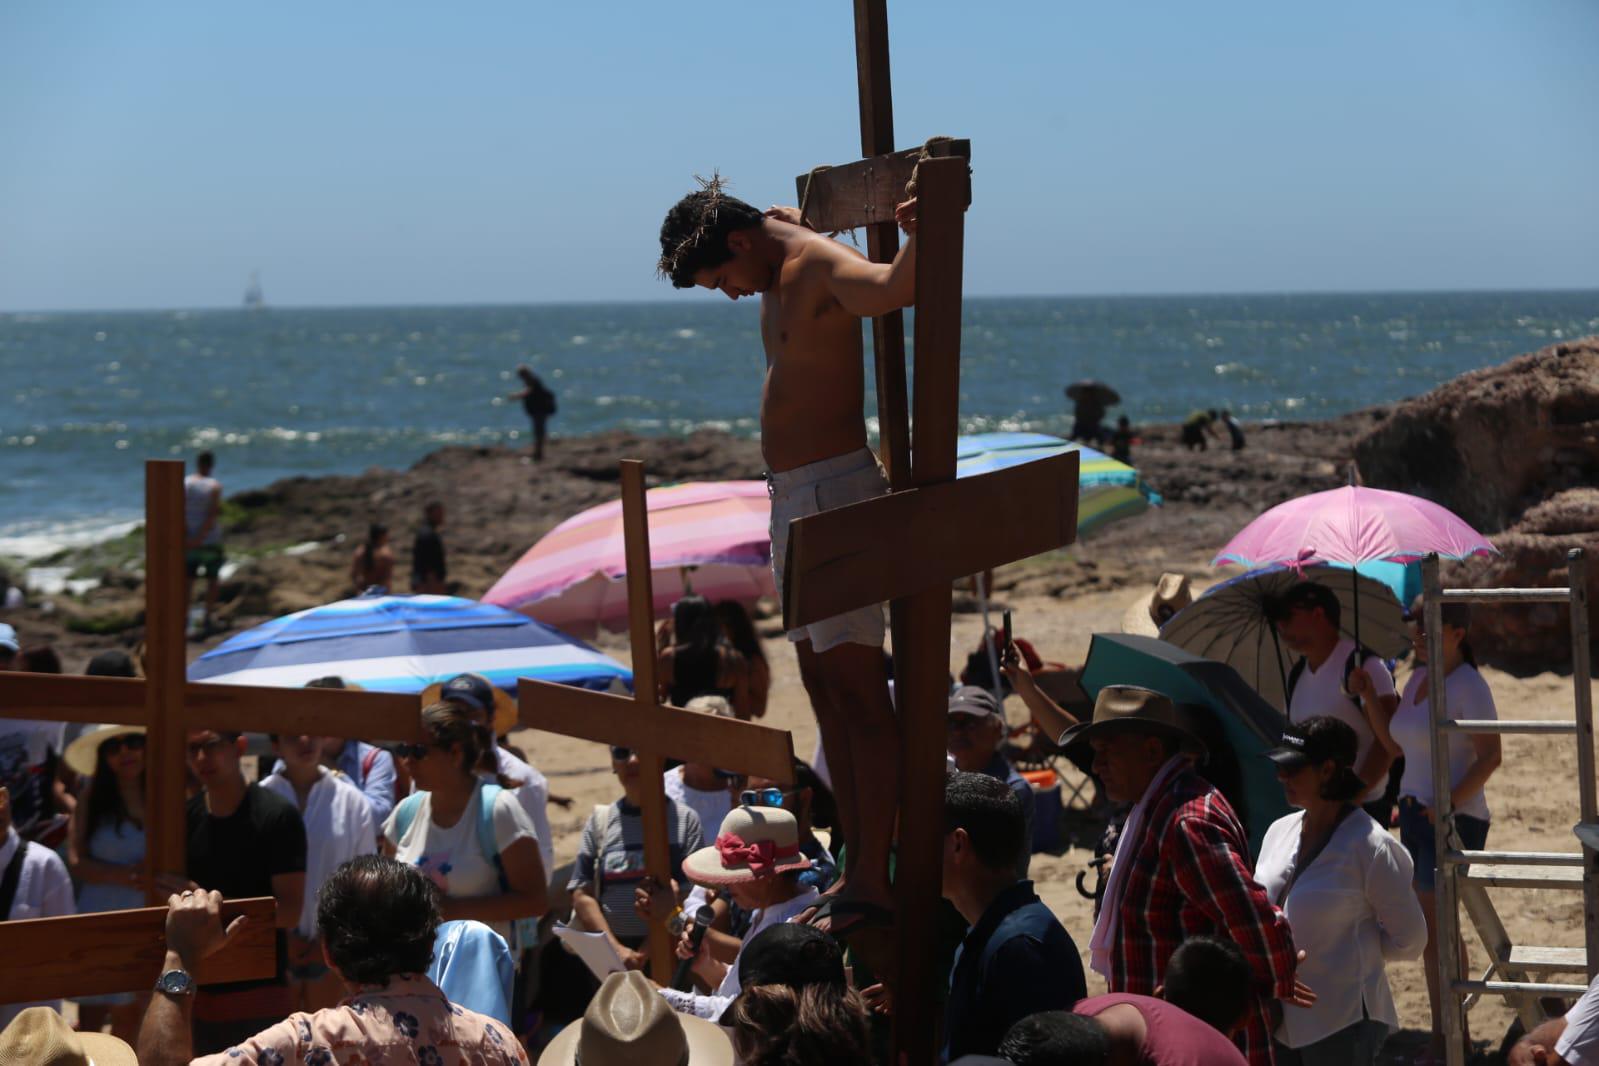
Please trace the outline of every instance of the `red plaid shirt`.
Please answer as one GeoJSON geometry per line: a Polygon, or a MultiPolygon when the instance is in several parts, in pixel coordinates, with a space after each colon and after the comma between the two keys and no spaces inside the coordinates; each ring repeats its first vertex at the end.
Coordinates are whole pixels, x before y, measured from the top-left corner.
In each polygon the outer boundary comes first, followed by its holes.
{"type": "Polygon", "coordinates": [[[1183,940],[1200,934],[1233,939],[1243,950],[1256,977],[1256,1006],[1238,1043],[1252,1066],[1272,1066],[1271,1027],[1266,1009],[1272,999],[1289,996],[1293,989],[1296,952],[1287,920],[1252,877],[1247,864],[1247,835],[1226,798],[1192,769],[1182,770],[1149,809],[1139,840],[1122,839],[1118,847],[1135,847],[1123,886],[1108,986],[1111,992],[1151,995],[1162,981],[1168,961],[1183,940]]]}

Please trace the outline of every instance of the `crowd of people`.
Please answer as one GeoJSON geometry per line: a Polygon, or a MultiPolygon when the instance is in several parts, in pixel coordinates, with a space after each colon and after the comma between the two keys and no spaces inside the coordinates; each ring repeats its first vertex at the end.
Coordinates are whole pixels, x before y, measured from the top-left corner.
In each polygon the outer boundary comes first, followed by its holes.
{"type": "MultiPolygon", "coordinates": [[[[813,920],[849,859],[833,853],[837,812],[824,776],[800,762],[791,786],[694,763],[673,764],[664,774],[672,879],[660,884],[645,876],[642,763],[628,747],[608,751],[619,798],[589,812],[574,856],[554,854],[547,779],[509,742],[510,699],[481,676],[465,673],[426,694],[418,708],[423,742],[390,746],[315,736],[275,736],[256,776],[248,773],[244,736],[205,729],[188,736],[187,870],[159,882],[171,895],[168,932],[173,985],[228,936],[215,917],[221,898],[275,898],[278,972],[270,979],[89,998],[77,1003],[78,1028],[88,1041],[102,1030],[140,1048],[141,1061],[302,1062],[427,1037],[445,1062],[598,1062],[681,1045],[692,1062],[879,1062],[894,989],[813,920]],[[478,930],[502,964],[488,1015],[463,1007],[436,968],[440,923],[478,930]],[[604,937],[623,969],[602,982],[549,935],[553,919],[604,937]],[[671,989],[643,978],[652,922],[672,927],[681,966],[671,989]]],[[[1416,610],[1413,670],[1400,691],[1388,665],[1340,634],[1339,601],[1324,586],[1303,582],[1274,603],[1273,625],[1298,660],[1288,681],[1288,728],[1270,756],[1292,813],[1271,825],[1255,857],[1231,803],[1205,776],[1206,746],[1187,709],[1147,687],[1110,685],[1076,715],[1043,692],[1036,655],[1005,648],[1000,687],[953,686],[948,700],[942,946],[948,969],[942,1056],[1026,1062],[1371,1064],[1398,1021],[1384,963],[1435,951],[1431,897],[1436,857],[1426,700],[1430,666],[1416,610]],[[1003,696],[1011,692],[1090,767],[1120,826],[1092,928],[1068,931],[1027,881],[1036,790],[1008,761],[1003,696]],[[1087,971],[1108,991],[1090,997],[1087,971]]],[[[140,727],[13,722],[0,725],[0,902],[9,920],[143,905],[145,735],[140,727]]],[[[771,678],[747,613],[687,597],[658,632],[661,696],[704,715],[759,717],[771,678]]],[[[1499,762],[1497,739],[1479,734],[1449,740],[1455,826],[1467,848],[1484,847],[1489,820],[1482,787],[1499,762]]],[[[1444,609],[1441,671],[1454,717],[1494,717],[1493,698],[1471,655],[1468,611],[1453,603],[1444,609]]],[[[0,669],[49,666],[0,623],[0,669]]],[[[135,676],[134,661],[113,651],[89,664],[94,675],[135,676]]],[[[0,1020],[45,1030],[62,1024],[15,1005],[0,1020]]],[[[334,676],[310,684],[353,688],[334,676]]]]}

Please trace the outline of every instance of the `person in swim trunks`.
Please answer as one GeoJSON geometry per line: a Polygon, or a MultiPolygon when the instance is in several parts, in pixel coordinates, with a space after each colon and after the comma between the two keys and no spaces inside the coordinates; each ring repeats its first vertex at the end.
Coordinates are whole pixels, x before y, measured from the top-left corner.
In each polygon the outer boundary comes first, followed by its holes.
{"type": "MultiPolygon", "coordinates": [[[[791,520],[887,493],[886,479],[866,441],[861,319],[883,315],[914,303],[915,200],[901,204],[895,216],[911,236],[892,264],[871,263],[857,251],[804,227],[795,208],[774,208],[765,213],[727,194],[718,176],[674,204],[662,225],[659,273],[677,288],[703,287],[736,299],[759,294],[766,369],[760,415],[762,448],[772,495],[772,562],[780,594],[791,520]]],[[[869,606],[789,632],[814,711],[838,801],[848,870],[812,921],[839,935],[893,925],[888,862],[896,820],[898,789],[898,733],[883,653],[885,629],[882,605],[869,606]]]]}
{"type": "Polygon", "coordinates": [[[208,633],[214,625],[213,617],[217,603],[220,571],[225,560],[220,522],[221,484],[212,474],[216,458],[211,451],[203,451],[196,457],[196,473],[188,475],[184,480],[185,535],[186,604],[192,604],[194,579],[203,576],[206,580],[204,617],[198,633],[208,633]]]}

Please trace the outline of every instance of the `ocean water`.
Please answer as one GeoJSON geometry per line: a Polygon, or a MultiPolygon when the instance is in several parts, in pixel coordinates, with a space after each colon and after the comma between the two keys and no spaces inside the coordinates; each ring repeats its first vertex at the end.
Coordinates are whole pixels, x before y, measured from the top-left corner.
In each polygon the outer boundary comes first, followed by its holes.
{"type": "MultiPolygon", "coordinates": [[[[63,544],[105,535],[142,514],[142,460],[213,449],[227,490],[263,485],[282,476],[356,472],[371,466],[403,467],[444,443],[527,443],[528,423],[511,394],[519,361],[532,364],[560,399],[553,436],[621,427],[662,435],[708,426],[754,436],[763,367],[755,305],[684,299],[661,303],[475,307],[0,314],[0,555],[36,556],[63,544]]],[[[1453,376],[1559,340],[1599,332],[1599,292],[970,299],[964,311],[961,417],[965,432],[1022,428],[1062,434],[1070,424],[1062,386],[1084,377],[1102,378],[1119,390],[1132,420],[1173,420],[1198,407],[1229,407],[1245,421],[1319,418],[1420,393],[1453,376]]]]}

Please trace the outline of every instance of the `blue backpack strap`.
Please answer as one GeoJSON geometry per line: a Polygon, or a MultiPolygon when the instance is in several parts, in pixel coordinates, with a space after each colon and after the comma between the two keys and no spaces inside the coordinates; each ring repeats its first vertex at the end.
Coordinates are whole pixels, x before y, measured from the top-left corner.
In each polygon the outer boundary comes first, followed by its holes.
{"type": "Polygon", "coordinates": [[[477,833],[480,848],[484,856],[495,868],[502,892],[510,892],[510,886],[504,870],[495,837],[494,822],[494,809],[497,799],[503,790],[499,784],[484,782],[479,789],[479,803],[477,833]]]}
{"type": "Polygon", "coordinates": [[[396,833],[395,840],[389,842],[397,847],[408,831],[415,818],[423,797],[423,793],[414,793],[401,800],[395,811],[395,825],[396,833]]]}

